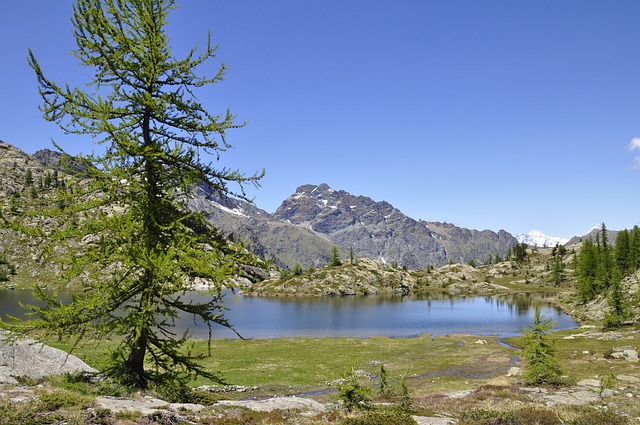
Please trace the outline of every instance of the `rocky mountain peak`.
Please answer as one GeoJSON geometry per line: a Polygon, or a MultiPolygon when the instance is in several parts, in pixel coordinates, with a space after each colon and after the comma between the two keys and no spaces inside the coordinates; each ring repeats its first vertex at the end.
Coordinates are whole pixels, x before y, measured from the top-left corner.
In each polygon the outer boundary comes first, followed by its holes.
{"type": "Polygon", "coordinates": [[[503,256],[516,242],[512,236],[505,232],[478,231],[461,228],[447,223],[430,223],[413,219],[407,216],[386,201],[375,201],[365,196],[355,196],[343,190],[334,190],[325,183],[318,185],[305,185],[298,187],[295,193],[285,200],[273,215],[277,219],[309,229],[344,249],[353,249],[357,255],[389,263],[394,262],[409,268],[425,268],[429,265],[440,266],[450,261],[459,262],[466,262],[472,259],[478,263],[497,253],[503,256]]]}

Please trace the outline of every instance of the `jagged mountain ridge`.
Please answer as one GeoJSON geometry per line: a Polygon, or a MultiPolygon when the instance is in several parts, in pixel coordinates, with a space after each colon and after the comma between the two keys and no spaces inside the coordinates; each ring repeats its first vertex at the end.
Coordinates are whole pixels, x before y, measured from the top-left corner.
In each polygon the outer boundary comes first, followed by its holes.
{"type": "MultiPolygon", "coordinates": [[[[515,238],[504,230],[498,232],[464,229],[445,222],[429,222],[411,219],[386,201],[377,202],[365,196],[357,196],[341,190],[335,191],[325,184],[300,186],[272,215],[254,205],[235,199],[223,198],[202,188],[195,190],[189,202],[190,207],[206,213],[211,221],[225,234],[245,241],[254,252],[280,266],[293,267],[296,263],[304,267],[317,267],[327,264],[334,246],[339,247],[342,258],[346,258],[351,248],[357,257],[366,257],[415,269],[438,266],[451,262],[483,261],[497,253],[503,256],[516,242],[515,238]]],[[[51,151],[40,151],[35,155],[29,155],[11,145],[1,142],[0,162],[4,162],[0,191],[6,194],[22,191],[26,170],[31,169],[35,179],[59,163],[59,154],[51,151]]]]}
{"type": "Polygon", "coordinates": [[[389,263],[394,262],[411,269],[419,269],[431,266],[440,266],[450,262],[466,263],[471,260],[481,262],[498,253],[502,256],[506,255],[509,248],[517,243],[514,237],[505,231],[493,232],[488,230],[480,231],[461,228],[448,223],[430,222],[412,219],[385,201],[376,202],[366,196],[356,196],[342,190],[334,190],[326,184],[301,186],[272,214],[276,218],[309,229],[325,237],[345,249],[353,249],[357,255],[375,259],[389,263]]]}

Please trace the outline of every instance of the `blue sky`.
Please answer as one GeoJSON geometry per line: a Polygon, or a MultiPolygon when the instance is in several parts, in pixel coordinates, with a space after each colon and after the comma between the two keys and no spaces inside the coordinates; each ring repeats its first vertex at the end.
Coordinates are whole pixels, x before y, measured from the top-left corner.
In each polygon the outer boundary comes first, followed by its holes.
{"type": "MultiPolygon", "coordinates": [[[[640,224],[639,169],[634,167],[640,141],[640,108],[640,2],[635,1],[389,0],[299,0],[247,1],[183,0],[171,15],[168,30],[176,55],[206,40],[208,30],[219,47],[218,58],[230,66],[226,80],[199,96],[212,112],[223,112],[227,107],[249,125],[228,135],[235,148],[225,153],[220,164],[250,172],[266,168],[261,190],[251,191],[257,206],[271,212],[300,185],[327,183],[334,188],[388,202],[415,219],[449,222],[472,229],[506,230],[514,234],[536,229],[551,235],[568,237],[583,234],[600,221],[615,230],[640,224]]],[[[79,66],[69,53],[75,46],[71,31],[71,0],[24,0],[0,2],[0,94],[0,139],[31,153],[51,146],[51,137],[71,153],[92,151],[91,140],[62,134],[55,125],[41,119],[35,78],[26,61],[28,46],[33,49],[47,75],[57,83],[83,84],[89,71],[79,66]]]]}

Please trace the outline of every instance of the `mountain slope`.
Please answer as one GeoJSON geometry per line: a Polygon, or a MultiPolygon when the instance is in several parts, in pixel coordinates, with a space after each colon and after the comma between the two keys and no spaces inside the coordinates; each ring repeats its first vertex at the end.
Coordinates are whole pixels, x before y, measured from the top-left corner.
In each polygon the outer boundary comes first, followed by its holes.
{"type": "Polygon", "coordinates": [[[460,228],[451,224],[425,221],[412,219],[385,201],[377,202],[365,196],[355,196],[341,190],[335,191],[325,184],[300,186],[272,215],[276,218],[309,229],[327,238],[345,249],[352,249],[357,255],[380,260],[388,263],[395,262],[410,269],[416,269],[442,265],[451,262],[467,262],[471,260],[482,262],[492,255],[498,254],[505,256],[509,248],[517,243],[516,239],[506,232],[479,231],[460,228]]]}
{"type": "Polygon", "coordinates": [[[262,258],[270,261],[280,267],[286,267],[292,269],[297,263],[306,268],[313,267],[319,267],[328,263],[334,244],[327,239],[319,236],[310,230],[274,219],[270,214],[249,203],[230,198],[221,198],[218,194],[199,189],[196,194],[189,202],[189,206],[195,210],[205,212],[208,216],[209,220],[226,235],[232,238],[240,240],[247,244],[252,251],[262,258]]]}
{"type": "MultiPolygon", "coordinates": [[[[448,223],[430,222],[412,219],[387,202],[377,202],[365,196],[357,196],[341,190],[335,191],[325,184],[300,186],[272,215],[250,203],[222,197],[198,187],[188,200],[191,208],[206,213],[210,221],[226,235],[246,242],[250,249],[263,258],[277,265],[292,268],[298,263],[305,268],[322,266],[328,263],[334,247],[338,247],[341,258],[346,258],[352,249],[355,256],[369,258],[411,269],[419,269],[455,262],[465,263],[471,260],[480,263],[497,254],[504,256],[517,241],[507,232],[480,231],[461,228],[448,223]]],[[[48,179],[60,162],[60,154],[46,150],[29,155],[8,144],[0,142],[0,193],[4,198],[27,195],[27,173],[35,186],[41,185],[40,181],[48,179]]]]}

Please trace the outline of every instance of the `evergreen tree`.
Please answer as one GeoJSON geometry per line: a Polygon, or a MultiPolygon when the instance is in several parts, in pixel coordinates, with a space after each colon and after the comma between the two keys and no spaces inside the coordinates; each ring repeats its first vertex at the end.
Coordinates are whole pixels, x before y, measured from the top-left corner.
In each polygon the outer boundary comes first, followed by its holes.
{"type": "Polygon", "coordinates": [[[332,249],[332,254],[330,262],[330,265],[335,267],[343,265],[339,257],[338,248],[334,246],[332,249]]]}
{"type": "Polygon", "coordinates": [[[556,286],[561,284],[565,281],[564,266],[563,257],[559,255],[555,255],[553,262],[554,262],[552,273],[552,278],[553,282],[556,286]]]}
{"type": "Polygon", "coordinates": [[[585,302],[592,300],[598,293],[596,280],[598,265],[598,251],[595,245],[588,239],[582,243],[581,251],[576,260],[576,270],[578,287],[577,285],[578,293],[582,301],[585,302]]]}
{"type": "Polygon", "coordinates": [[[620,231],[617,236],[614,250],[615,254],[616,265],[623,275],[629,274],[633,270],[632,263],[630,241],[630,232],[625,229],[620,231]]]}
{"type": "Polygon", "coordinates": [[[33,177],[33,173],[31,169],[32,168],[28,168],[25,173],[25,184],[27,187],[31,187],[32,186],[34,182],[33,177]]]}
{"type": "Polygon", "coordinates": [[[636,225],[631,231],[630,234],[629,248],[630,252],[629,256],[630,258],[630,265],[632,270],[637,270],[640,266],[640,227],[636,225]]]}
{"type": "Polygon", "coordinates": [[[513,251],[513,255],[515,260],[520,263],[525,261],[527,257],[527,251],[528,245],[525,243],[519,243],[514,246],[513,251]]]}
{"type": "Polygon", "coordinates": [[[558,357],[555,344],[548,334],[556,326],[552,319],[543,320],[539,306],[536,305],[533,324],[529,325],[522,331],[523,337],[524,347],[521,352],[522,356],[527,360],[527,371],[524,376],[525,381],[530,385],[536,385],[545,384],[558,385],[563,383],[562,376],[562,371],[558,357]]]}
{"type": "Polygon", "coordinates": [[[626,318],[626,304],[624,295],[622,291],[622,276],[618,268],[614,272],[614,276],[612,284],[609,290],[608,298],[608,302],[611,309],[605,318],[605,327],[620,327],[626,318]]]}
{"type": "MultiPolygon", "coordinates": [[[[187,335],[177,336],[171,329],[179,313],[187,313],[209,325],[231,326],[222,316],[222,288],[247,257],[240,245],[227,242],[208,222],[204,215],[187,209],[187,196],[199,185],[245,199],[243,184],[256,184],[263,173],[247,176],[236,170],[215,167],[214,161],[228,148],[227,130],[240,127],[230,112],[212,116],[197,99],[196,92],[222,80],[226,69],[223,65],[210,77],[200,76],[195,72],[216,55],[209,39],[202,50],[194,48],[181,60],[172,53],[165,29],[169,12],[176,6],[174,0],[78,0],[74,6],[72,22],[77,48],[73,53],[80,63],[94,71],[89,92],[48,80],[34,54],[29,50],[29,63],[37,76],[45,118],[58,124],[65,132],[89,138],[104,146],[101,153],[77,159],[87,167],[88,184],[75,184],[71,194],[57,190],[53,203],[66,208],[42,208],[35,213],[20,204],[11,210],[18,215],[4,218],[10,226],[56,245],[52,255],[62,252],[64,242],[90,235],[92,241],[79,256],[70,243],[58,260],[67,262],[68,271],[62,278],[83,277],[84,289],[75,295],[71,305],[63,305],[36,286],[36,297],[47,304],[43,307],[31,307],[36,316],[25,331],[36,328],[61,337],[96,338],[122,335],[107,373],[141,389],[152,383],[183,386],[195,374],[217,380],[221,378],[204,369],[186,347],[187,335]],[[203,302],[190,302],[181,297],[196,277],[211,282],[209,297],[203,302]],[[35,215],[52,224],[51,231],[38,227],[35,215]],[[76,226],[69,226],[71,216],[78,218],[76,226]],[[23,221],[21,212],[33,218],[23,221]],[[229,186],[238,183],[239,191],[229,186]]],[[[48,172],[44,183],[47,187],[58,184],[48,172]]]]}
{"type": "Polygon", "coordinates": [[[47,172],[45,175],[44,182],[44,187],[46,188],[50,188],[52,185],[52,178],[51,173],[47,172]]]}

